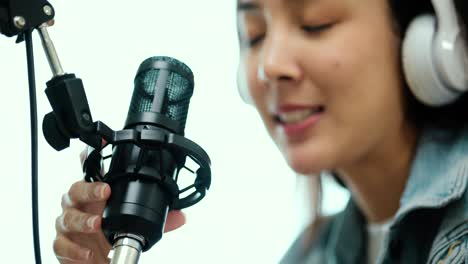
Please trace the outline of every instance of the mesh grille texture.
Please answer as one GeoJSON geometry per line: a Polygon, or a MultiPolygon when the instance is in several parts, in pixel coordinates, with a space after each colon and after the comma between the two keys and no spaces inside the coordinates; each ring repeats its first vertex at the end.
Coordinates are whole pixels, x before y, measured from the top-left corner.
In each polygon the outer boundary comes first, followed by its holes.
{"type": "Polygon", "coordinates": [[[144,61],[141,65],[161,61],[168,62],[172,66],[176,67],[180,71],[186,76],[181,75],[179,72],[170,70],[168,77],[163,87],[157,87],[157,83],[159,78],[161,70],[156,67],[151,67],[139,72],[135,78],[134,83],[135,87],[129,109],[129,113],[151,112],[153,102],[155,95],[159,89],[166,89],[160,114],[164,115],[170,119],[178,122],[183,127],[185,127],[188,111],[190,99],[193,93],[193,75],[190,69],[184,64],[172,58],[166,57],[153,57],[144,61]],[[186,78],[187,75],[192,77],[192,81],[186,78]]]}

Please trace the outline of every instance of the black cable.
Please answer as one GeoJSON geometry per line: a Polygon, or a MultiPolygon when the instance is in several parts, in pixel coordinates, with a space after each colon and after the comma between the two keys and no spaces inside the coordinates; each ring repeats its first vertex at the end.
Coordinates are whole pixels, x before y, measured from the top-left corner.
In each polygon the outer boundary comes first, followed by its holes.
{"type": "Polygon", "coordinates": [[[34,58],[33,53],[32,30],[27,30],[25,33],[26,53],[27,57],[28,79],[29,84],[30,106],[31,132],[31,176],[32,198],[32,212],[33,234],[34,247],[36,264],[42,264],[41,255],[39,233],[38,204],[38,152],[37,119],[37,111],[36,90],[35,79],[34,58]]]}

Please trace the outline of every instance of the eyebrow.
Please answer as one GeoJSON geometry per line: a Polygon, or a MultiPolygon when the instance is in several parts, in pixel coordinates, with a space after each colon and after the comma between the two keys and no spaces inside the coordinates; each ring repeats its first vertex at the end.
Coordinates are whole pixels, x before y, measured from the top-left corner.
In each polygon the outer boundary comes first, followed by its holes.
{"type": "Polygon", "coordinates": [[[255,3],[251,2],[239,2],[237,6],[237,8],[238,12],[245,11],[247,11],[259,9],[259,5],[255,3]]]}
{"type": "MultiPolygon", "coordinates": [[[[249,2],[238,2],[237,8],[238,12],[256,10],[260,8],[260,7],[257,3],[249,2]]],[[[287,1],[290,5],[292,1],[293,2],[292,4],[303,6],[307,1],[307,3],[314,2],[319,2],[316,0],[285,0],[286,3],[287,1]]]]}

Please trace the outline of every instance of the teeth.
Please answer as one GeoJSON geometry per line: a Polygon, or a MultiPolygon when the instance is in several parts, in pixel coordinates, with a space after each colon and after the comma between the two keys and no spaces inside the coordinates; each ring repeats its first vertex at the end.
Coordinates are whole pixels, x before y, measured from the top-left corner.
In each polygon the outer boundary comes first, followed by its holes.
{"type": "Polygon", "coordinates": [[[280,122],[288,124],[293,123],[298,123],[304,120],[313,114],[317,112],[320,112],[322,108],[318,106],[318,108],[303,110],[295,111],[286,113],[282,113],[278,115],[278,118],[280,122]]]}

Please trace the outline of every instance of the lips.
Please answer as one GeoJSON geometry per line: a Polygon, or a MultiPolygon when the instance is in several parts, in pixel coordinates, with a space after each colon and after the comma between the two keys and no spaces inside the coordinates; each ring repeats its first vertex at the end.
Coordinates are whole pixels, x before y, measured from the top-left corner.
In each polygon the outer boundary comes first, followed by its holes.
{"type": "Polygon", "coordinates": [[[323,113],[322,112],[326,109],[322,106],[315,106],[313,107],[312,107],[301,109],[284,111],[280,111],[279,113],[275,115],[275,119],[278,123],[286,125],[294,124],[299,123],[305,120],[311,116],[315,114],[323,113]]]}
{"type": "Polygon", "coordinates": [[[319,120],[325,111],[325,107],[322,105],[307,106],[291,105],[285,105],[280,108],[274,116],[275,121],[284,131],[287,136],[292,136],[304,133],[307,129],[313,127],[319,120]]]}

